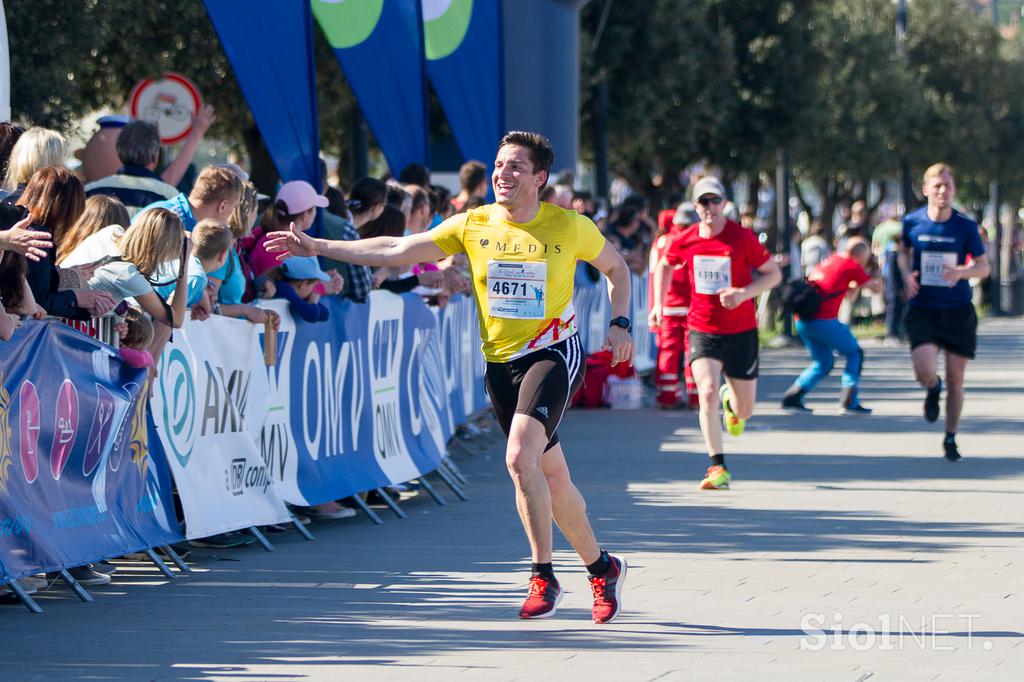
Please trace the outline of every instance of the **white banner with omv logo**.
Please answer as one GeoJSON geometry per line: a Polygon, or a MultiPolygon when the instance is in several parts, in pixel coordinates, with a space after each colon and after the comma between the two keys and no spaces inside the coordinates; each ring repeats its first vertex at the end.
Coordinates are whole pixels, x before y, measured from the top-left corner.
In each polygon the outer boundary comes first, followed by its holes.
{"type": "Polygon", "coordinates": [[[291,518],[279,490],[269,473],[256,443],[267,413],[269,387],[256,327],[247,321],[214,316],[203,322],[187,321],[183,328],[174,332],[174,342],[167,345],[158,364],[159,371],[151,402],[153,419],[173,473],[185,514],[186,538],[200,538],[241,528],[285,522],[291,518]]]}

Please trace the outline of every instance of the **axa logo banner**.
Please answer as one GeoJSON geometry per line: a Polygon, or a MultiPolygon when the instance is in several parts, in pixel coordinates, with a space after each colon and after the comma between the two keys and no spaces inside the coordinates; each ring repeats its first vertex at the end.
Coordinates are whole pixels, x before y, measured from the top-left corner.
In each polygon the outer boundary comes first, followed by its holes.
{"type": "Polygon", "coordinates": [[[197,538],[256,525],[267,525],[285,521],[291,517],[256,443],[267,415],[269,386],[256,326],[246,321],[216,316],[201,322],[190,321],[174,335],[174,342],[165,347],[153,399],[153,412],[159,437],[168,458],[185,514],[187,537],[197,538]]]}
{"type": "Polygon", "coordinates": [[[5,577],[55,570],[182,539],[173,518],[169,486],[152,463],[148,447],[145,386],[146,372],[125,366],[112,349],[60,323],[27,322],[4,346],[0,358],[0,567],[5,577]]]}

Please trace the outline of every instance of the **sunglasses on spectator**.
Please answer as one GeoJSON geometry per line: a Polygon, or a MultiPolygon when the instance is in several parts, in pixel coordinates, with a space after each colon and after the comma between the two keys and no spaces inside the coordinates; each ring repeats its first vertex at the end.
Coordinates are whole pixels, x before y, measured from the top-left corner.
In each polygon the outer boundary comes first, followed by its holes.
{"type": "Polygon", "coordinates": [[[698,203],[702,206],[706,207],[710,205],[718,205],[724,202],[723,198],[718,196],[712,195],[707,195],[709,196],[704,196],[698,199],[698,203]]]}

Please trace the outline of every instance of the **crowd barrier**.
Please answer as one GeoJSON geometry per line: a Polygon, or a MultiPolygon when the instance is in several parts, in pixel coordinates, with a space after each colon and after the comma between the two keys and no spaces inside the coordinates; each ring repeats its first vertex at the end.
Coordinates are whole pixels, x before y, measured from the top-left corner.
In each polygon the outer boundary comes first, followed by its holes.
{"type": "MultiPolygon", "coordinates": [[[[112,347],[56,322],[26,322],[0,352],[0,575],[6,580],[175,543],[184,539],[172,507],[172,475],[184,510],[188,539],[291,519],[285,504],[312,505],[420,477],[436,469],[456,428],[487,406],[475,303],[457,295],[444,309],[429,309],[418,296],[373,292],[368,306],[326,298],[331,320],[312,324],[291,317],[284,301],[263,302],[282,318],[271,348],[274,363],[266,367],[264,328],[218,315],[203,322],[187,322],[160,356],[157,382],[148,387],[147,372],[126,366],[112,347]]],[[[576,308],[586,350],[598,351],[606,335],[609,306],[605,282],[577,289],[576,308]]],[[[631,307],[639,371],[654,367],[653,343],[646,325],[647,279],[634,277],[631,307]]]]}
{"type": "MultiPolygon", "coordinates": [[[[608,295],[607,281],[602,277],[596,284],[583,277],[577,277],[574,302],[583,347],[588,355],[600,350],[607,336],[611,310],[608,295]]],[[[654,336],[651,332],[648,323],[648,277],[631,275],[631,296],[629,316],[633,326],[633,338],[635,346],[635,357],[634,364],[638,372],[645,373],[653,370],[656,366],[657,352],[654,336]]]]}

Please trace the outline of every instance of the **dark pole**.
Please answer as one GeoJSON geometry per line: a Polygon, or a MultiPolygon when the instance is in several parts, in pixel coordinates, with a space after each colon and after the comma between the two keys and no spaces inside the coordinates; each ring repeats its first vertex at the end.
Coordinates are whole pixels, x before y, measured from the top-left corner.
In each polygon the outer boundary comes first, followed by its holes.
{"type": "Polygon", "coordinates": [[[607,202],[609,198],[608,138],[607,122],[608,116],[609,93],[607,80],[606,76],[602,74],[596,85],[596,109],[594,118],[595,162],[595,180],[597,197],[607,202]]]}
{"type": "MultiPolygon", "coordinates": [[[[897,8],[895,23],[895,34],[897,53],[902,60],[906,61],[906,47],[908,23],[907,0],[899,0],[897,8]]],[[[900,180],[899,184],[901,199],[904,209],[904,215],[908,214],[913,208],[915,201],[911,182],[909,162],[905,153],[901,154],[899,172],[900,180]]]]}
{"type": "Polygon", "coordinates": [[[364,118],[358,103],[353,103],[351,114],[351,153],[350,160],[351,182],[367,177],[369,172],[368,161],[368,133],[364,118]]]}
{"type": "MultiPolygon", "coordinates": [[[[789,205],[790,201],[790,161],[788,152],[780,149],[777,155],[776,182],[776,216],[778,228],[777,253],[788,258],[792,251],[792,223],[790,219],[789,205]]],[[[794,268],[799,268],[801,264],[789,262],[788,268],[783,268],[783,283],[787,282],[795,277],[794,268]]],[[[783,312],[783,332],[785,336],[792,337],[792,316],[783,312]]]]}
{"type": "MultiPolygon", "coordinates": [[[[1003,233],[1001,224],[1000,209],[1001,200],[998,177],[990,181],[990,201],[992,209],[992,217],[994,229],[994,237],[992,251],[990,258],[990,280],[991,312],[993,316],[1003,315],[1001,295],[1002,288],[1001,283],[1002,278],[1001,271],[1003,233]]],[[[998,0],[990,0],[993,27],[998,33],[998,0]]]]}

